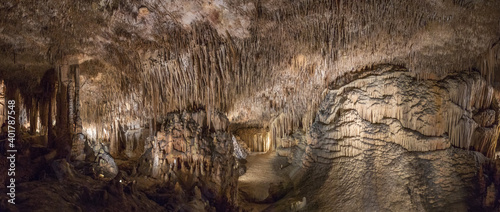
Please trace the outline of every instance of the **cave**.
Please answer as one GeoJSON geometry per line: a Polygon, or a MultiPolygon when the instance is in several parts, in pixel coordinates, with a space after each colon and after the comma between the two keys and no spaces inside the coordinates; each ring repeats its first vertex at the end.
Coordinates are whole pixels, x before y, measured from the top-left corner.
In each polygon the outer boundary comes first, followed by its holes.
{"type": "Polygon", "coordinates": [[[36,211],[95,212],[106,211],[231,211],[249,212],[272,211],[500,211],[500,205],[500,56],[500,0],[249,0],[90,0],[80,1],[58,0],[1,0],[0,8],[0,212],[36,211]]]}

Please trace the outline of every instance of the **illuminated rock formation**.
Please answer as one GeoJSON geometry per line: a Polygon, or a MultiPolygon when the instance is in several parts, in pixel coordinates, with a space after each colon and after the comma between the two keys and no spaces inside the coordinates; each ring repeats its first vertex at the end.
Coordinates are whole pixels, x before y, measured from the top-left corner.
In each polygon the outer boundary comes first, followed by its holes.
{"type": "Polygon", "coordinates": [[[320,211],[341,210],[355,211],[364,210],[390,210],[411,211],[434,210],[460,210],[481,206],[480,184],[477,182],[485,177],[478,174],[486,159],[485,155],[493,157],[499,132],[498,100],[493,98],[493,90],[478,73],[473,71],[454,74],[439,80],[417,80],[414,75],[397,66],[382,65],[370,70],[365,70],[348,83],[333,83],[325,93],[316,119],[307,138],[294,142],[291,136],[279,152],[295,161],[299,157],[298,165],[306,168],[302,189],[311,188],[303,192],[312,205],[307,209],[320,211]],[[290,146],[303,153],[294,155],[290,146]],[[484,153],[466,151],[471,149],[484,153]]]}
{"type": "MultiPolygon", "coordinates": [[[[494,210],[500,209],[500,177],[495,160],[500,154],[497,144],[500,132],[500,0],[204,0],[80,0],[1,0],[0,5],[0,124],[10,119],[17,120],[0,131],[0,156],[8,153],[9,142],[6,128],[15,127],[19,191],[20,207],[5,204],[5,196],[0,195],[0,211],[54,210],[53,205],[61,205],[61,211],[204,211],[273,210],[277,211],[494,210]],[[8,101],[15,101],[15,107],[9,115],[8,101]],[[39,200],[46,192],[49,196],[45,202],[39,200]],[[28,194],[32,189],[41,194],[28,194]]],[[[0,193],[5,193],[9,177],[5,175],[11,163],[5,156],[0,159],[0,193]]]]}
{"type": "MultiPolygon", "coordinates": [[[[228,120],[222,115],[218,114],[212,115],[217,118],[213,119],[209,127],[206,117],[207,113],[201,110],[196,112],[171,113],[166,117],[160,130],[152,145],[140,159],[137,167],[138,173],[158,179],[169,185],[180,187],[184,192],[189,192],[195,187],[201,190],[204,202],[208,200],[211,204],[205,203],[208,211],[212,206],[220,210],[234,210],[237,206],[237,191],[238,167],[234,153],[233,136],[227,132],[228,120]]],[[[190,206],[183,206],[189,209],[190,206]]]]}

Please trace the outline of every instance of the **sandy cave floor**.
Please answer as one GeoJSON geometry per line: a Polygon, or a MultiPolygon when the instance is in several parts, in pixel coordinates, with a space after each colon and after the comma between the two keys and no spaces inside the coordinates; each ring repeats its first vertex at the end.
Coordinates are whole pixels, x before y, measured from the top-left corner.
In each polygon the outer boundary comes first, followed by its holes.
{"type": "Polygon", "coordinates": [[[269,196],[270,184],[278,184],[291,181],[283,169],[288,165],[286,158],[277,156],[275,152],[269,152],[267,153],[252,153],[246,158],[247,162],[247,170],[245,174],[239,177],[239,200],[240,206],[250,211],[262,211],[271,205],[271,203],[266,203],[265,199],[269,196]],[[263,203],[255,203],[254,201],[259,202],[263,203]]]}

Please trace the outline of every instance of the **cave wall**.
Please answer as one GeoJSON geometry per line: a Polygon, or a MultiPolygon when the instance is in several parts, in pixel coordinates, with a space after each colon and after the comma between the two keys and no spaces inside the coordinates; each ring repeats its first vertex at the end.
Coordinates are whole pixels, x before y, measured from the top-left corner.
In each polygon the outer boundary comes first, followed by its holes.
{"type": "Polygon", "coordinates": [[[302,195],[307,196],[309,209],[321,211],[342,210],[355,211],[376,210],[397,210],[401,211],[444,210],[466,211],[472,208],[480,208],[483,203],[480,181],[484,180],[480,172],[481,166],[494,155],[499,128],[498,103],[494,97],[492,89],[478,72],[468,71],[452,75],[436,80],[419,80],[404,68],[390,65],[381,65],[352,76],[353,81],[332,83],[326,93],[308,136],[288,137],[289,142],[279,148],[278,154],[289,157],[290,161],[302,166],[307,173],[301,176],[302,195]]]}
{"type": "Polygon", "coordinates": [[[344,210],[353,211],[378,210],[417,211],[467,211],[472,208],[482,208],[482,199],[478,175],[481,164],[485,160],[484,156],[476,152],[470,152],[465,150],[454,148],[429,152],[409,152],[400,146],[390,143],[382,146],[372,146],[368,149],[362,149],[363,153],[357,156],[339,158],[328,164],[316,163],[311,165],[308,174],[301,187],[304,190],[301,195],[306,196],[311,210],[320,211],[344,210]]]}
{"type": "MultiPolygon", "coordinates": [[[[364,73],[362,77],[344,85],[332,85],[332,90],[328,90],[318,113],[315,126],[311,132],[313,138],[311,145],[312,150],[321,141],[338,140],[344,141],[340,145],[336,143],[321,145],[322,149],[334,152],[340,156],[354,156],[359,154],[358,150],[362,148],[357,140],[365,140],[375,144],[380,140],[395,143],[410,151],[430,151],[447,148],[451,146],[466,149],[473,149],[491,157],[495,152],[498,129],[498,104],[494,96],[493,88],[476,72],[467,72],[449,76],[439,80],[418,80],[404,70],[390,67],[380,67],[373,72],[364,73]],[[336,127],[319,130],[323,126],[333,125],[336,127]]],[[[333,156],[322,157],[319,150],[317,160],[327,160],[333,156]]]]}

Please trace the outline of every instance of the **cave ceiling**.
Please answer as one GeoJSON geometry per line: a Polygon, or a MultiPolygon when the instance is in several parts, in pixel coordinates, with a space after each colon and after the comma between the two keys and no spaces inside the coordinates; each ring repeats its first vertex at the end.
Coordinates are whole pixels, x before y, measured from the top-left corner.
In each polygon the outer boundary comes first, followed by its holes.
{"type": "MultiPolygon", "coordinates": [[[[257,123],[282,113],[290,114],[291,119],[303,119],[318,103],[324,89],[344,74],[379,64],[389,63],[403,66],[423,78],[439,78],[457,71],[477,69],[492,81],[497,67],[500,33],[500,0],[416,0],[406,1],[384,0],[348,1],[232,0],[171,0],[167,1],[107,0],[70,1],[66,0],[27,1],[21,0],[4,0],[0,5],[0,78],[27,84],[37,84],[47,70],[64,65],[80,64],[84,106],[106,105],[102,114],[113,116],[133,110],[132,116],[148,117],[173,111],[201,107],[223,112],[235,123],[257,123]]],[[[37,89],[37,86],[24,86],[24,89],[37,89]]]]}

